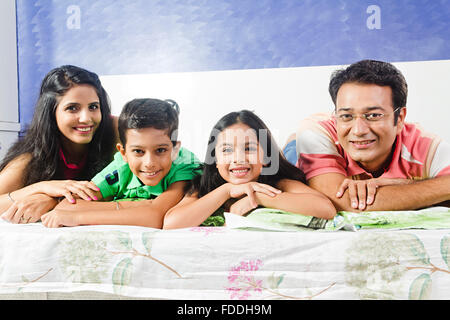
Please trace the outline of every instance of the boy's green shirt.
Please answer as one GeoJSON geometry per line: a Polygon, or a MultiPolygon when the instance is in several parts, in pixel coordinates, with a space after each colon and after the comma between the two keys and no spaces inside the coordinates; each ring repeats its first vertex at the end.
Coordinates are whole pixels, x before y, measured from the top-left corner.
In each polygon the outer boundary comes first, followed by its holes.
{"type": "Polygon", "coordinates": [[[123,160],[122,155],[118,151],[114,156],[114,160],[91,180],[99,187],[104,199],[111,197],[115,200],[132,198],[139,199],[150,199],[155,198],[165,191],[173,183],[179,181],[191,180],[197,175],[201,174],[199,168],[200,162],[194,154],[185,148],[180,148],[177,158],[172,163],[171,168],[167,175],[155,186],[146,186],[132,173],[127,162],[123,160]]]}

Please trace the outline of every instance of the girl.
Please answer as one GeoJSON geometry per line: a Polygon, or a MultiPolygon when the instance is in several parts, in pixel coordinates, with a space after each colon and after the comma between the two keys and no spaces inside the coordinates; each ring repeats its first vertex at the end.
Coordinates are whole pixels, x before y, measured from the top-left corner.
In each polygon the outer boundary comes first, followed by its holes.
{"type": "Polygon", "coordinates": [[[258,206],[269,207],[296,213],[314,216],[320,218],[331,219],[335,216],[336,211],[330,200],[320,193],[306,186],[303,172],[288,162],[281,153],[266,125],[253,112],[246,110],[238,112],[233,112],[226,115],[215,125],[209,138],[207,154],[203,169],[203,173],[198,179],[194,179],[191,189],[183,199],[174,207],[167,212],[164,221],[164,229],[191,227],[200,225],[212,215],[224,211],[242,215],[247,213],[258,206]]]}
{"type": "Polygon", "coordinates": [[[74,194],[85,200],[95,199],[94,191],[99,189],[90,180],[93,176],[111,161],[116,141],[114,127],[107,94],[96,74],[75,66],[66,65],[51,70],[42,81],[39,96],[31,124],[24,137],[19,139],[8,151],[0,166],[0,210],[3,219],[16,223],[37,222],[42,215],[55,207],[58,202],[56,197],[66,197],[69,201],[74,202],[74,194]]]}

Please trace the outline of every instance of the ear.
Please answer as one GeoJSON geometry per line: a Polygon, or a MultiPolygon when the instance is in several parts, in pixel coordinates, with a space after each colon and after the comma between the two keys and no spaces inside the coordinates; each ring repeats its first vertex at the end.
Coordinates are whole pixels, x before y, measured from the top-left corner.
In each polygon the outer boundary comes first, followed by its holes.
{"type": "Polygon", "coordinates": [[[126,153],[125,155],[125,150],[124,146],[120,143],[117,143],[116,146],[117,150],[121,153],[123,160],[127,162],[126,153]]]}
{"type": "Polygon", "coordinates": [[[397,134],[400,134],[404,126],[406,115],[407,112],[406,107],[403,107],[399,112],[399,116],[397,122],[397,134]]]}
{"type": "Polygon", "coordinates": [[[177,159],[178,155],[181,145],[181,141],[177,141],[175,145],[172,150],[172,157],[171,155],[172,161],[175,161],[177,159]]]}

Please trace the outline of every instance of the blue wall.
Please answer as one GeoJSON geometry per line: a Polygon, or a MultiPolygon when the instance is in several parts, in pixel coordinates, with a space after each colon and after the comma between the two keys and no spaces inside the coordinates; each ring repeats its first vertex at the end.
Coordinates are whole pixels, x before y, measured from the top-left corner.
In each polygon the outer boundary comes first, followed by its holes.
{"type": "Polygon", "coordinates": [[[345,64],[368,58],[394,62],[450,59],[450,0],[370,0],[342,0],[338,1],[310,0],[134,0],[127,1],[118,0],[16,0],[17,10],[19,91],[20,120],[23,126],[31,121],[40,81],[51,68],[65,64],[76,64],[102,75],[119,74],[181,72],[263,68],[277,68],[345,64]]]}

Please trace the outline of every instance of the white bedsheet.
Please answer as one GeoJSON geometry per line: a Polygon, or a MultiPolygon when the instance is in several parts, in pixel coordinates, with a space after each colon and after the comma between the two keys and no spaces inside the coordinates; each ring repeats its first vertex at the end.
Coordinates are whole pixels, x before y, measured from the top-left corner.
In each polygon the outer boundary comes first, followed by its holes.
{"type": "Polygon", "coordinates": [[[217,227],[201,227],[176,230],[163,230],[130,226],[86,226],[69,228],[47,229],[40,223],[17,225],[0,220],[0,294],[62,293],[93,292],[135,298],[174,299],[421,299],[450,299],[450,229],[430,230],[403,230],[315,231],[291,232],[255,231],[217,227]]]}

